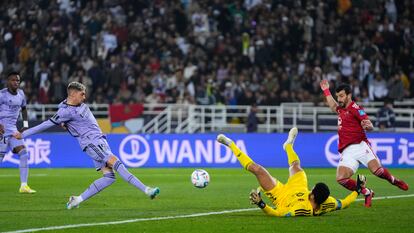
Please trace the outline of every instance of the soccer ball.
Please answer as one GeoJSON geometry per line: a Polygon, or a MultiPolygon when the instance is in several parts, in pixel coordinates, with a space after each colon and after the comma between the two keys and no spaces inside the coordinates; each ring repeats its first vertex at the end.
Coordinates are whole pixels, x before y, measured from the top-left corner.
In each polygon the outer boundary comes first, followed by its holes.
{"type": "Polygon", "coordinates": [[[198,188],[204,188],[208,185],[210,181],[210,177],[207,171],[206,171],[202,169],[196,169],[191,175],[191,181],[194,186],[198,188]]]}

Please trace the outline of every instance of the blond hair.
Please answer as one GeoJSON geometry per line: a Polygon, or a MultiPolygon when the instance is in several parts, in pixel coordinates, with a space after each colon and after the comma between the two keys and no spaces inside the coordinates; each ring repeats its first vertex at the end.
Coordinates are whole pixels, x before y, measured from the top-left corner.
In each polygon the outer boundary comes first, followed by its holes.
{"type": "Polygon", "coordinates": [[[67,90],[68,94],[71,90],[82,91],[86,91],[86,89],[85,85],[81,84],[83,83],[77,82],[76,81],[74,82],[69,83],[68,88],[67,86],[67,90]]]}

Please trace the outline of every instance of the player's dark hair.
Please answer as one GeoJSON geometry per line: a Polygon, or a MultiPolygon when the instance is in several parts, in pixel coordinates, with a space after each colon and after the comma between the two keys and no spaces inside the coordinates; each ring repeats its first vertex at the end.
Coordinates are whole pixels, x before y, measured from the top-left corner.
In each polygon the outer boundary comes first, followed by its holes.
{"type": "Polygon", "coordinates": [[[317,204],[319,205],[323,203],[329,196],[330,195],[330,191],[328,187],[325,183],[317,183],[313,189],[312,192],[313,196],[314,194],[314,199],[317,204]]]}
{"type": "Polygon", "coordinates": [[[82,91],[86,91],[86,89],[85,85],[81,84],[83,83],[77,82],[73,82],[69,83],[69,84],[67,88],[67,90],[68,94],[71,90],[82,91]]]}
{"type": "Polygon", "coordinates": [[[351,86],[348,84],[342,83],[344,84],[340,84],[336,89],[336,93],[340,92],[340,91],[344,90],[347,95],[351,93],[351,86]]]}
{"type": "Polygon", "coordinates": [[[10,71],[9,73],[8,71],[6,78],[7,76],[7,80],[8,79],[12,76],[16,75],[17,77],[17,75],[20,76],[19,72],[15,71],[10,71]]]}

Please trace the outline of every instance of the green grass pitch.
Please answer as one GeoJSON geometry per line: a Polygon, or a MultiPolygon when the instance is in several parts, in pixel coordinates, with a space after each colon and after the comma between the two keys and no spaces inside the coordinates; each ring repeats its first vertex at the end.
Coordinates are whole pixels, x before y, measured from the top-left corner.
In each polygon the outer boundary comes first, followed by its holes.
{"type": "MultiPolygon", "coordinates": [[[[181,218],[176,217],[204,213],[255,208],[249,204],[248,195],[251,189],[257,187],[257,182],[254,176],[242,169],[227,169],[205,168],[211,175],[211,184],[205,189],[194,188],[190,181],[190,174],[194,169],[187,168],[173,169],[131,169],[130,171],[148,185],[161,187],[161,194],[156,200],[151,200],[118,177],[116,183],[86,202],[82,203],[79,209],[67,210],[65,204],[70,195],[78,195],[102,174],[90,169],[30,169],[30,186],[38,191],[35,195],[18,194],[19,174],[17,169],[0,169],[0,232],[89,223],[101,223],[137,219],[142,219],[138,222],[107,225],[109,224],[62,229],[55,229],[48,232],[182,232],[308,232],[413,232],[414,220],[412,213],[414,206],[414,169],[389,169],[393,174],[407,181],[411,189],[405,192],[372,175],[365,169],[360,169],[359,173],[367,174],[369,187],[374,189],[377,197],[409,195],[393,199],[374,200],[372,208],[364,208],[362,201],[354,202],[349,209],[334,212],[318,217],[277,218],[264,215],[259,209],[210,215],[181,218]],[[153,218],[171,216],[170,219],[147,220],[153,218]]],[[[344,198],[349,192],[335,182],[335,169],[313,169],[306,169],[310,185],[320,181],[328,183],[335,198],[344,198]]],[[[284,182],[288,179],[287,169],[269,169],[272,175],[284,182]]]]}

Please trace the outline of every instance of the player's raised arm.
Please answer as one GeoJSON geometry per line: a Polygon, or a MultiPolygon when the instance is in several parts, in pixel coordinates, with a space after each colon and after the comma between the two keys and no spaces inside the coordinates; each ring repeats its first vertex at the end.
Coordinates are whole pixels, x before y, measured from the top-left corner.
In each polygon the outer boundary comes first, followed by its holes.
{"type": "Polygon", "coordinates": [[[336,113],[336,109],[338,105],[338,104],[332,96],[332,95],[329,89],[329,84],[328,80],[324,80],[326,79],[322,80],[321,79],[320,85],[321,89],[323,92],[325,96],[329,107],[332,111],[336,113]]]}

